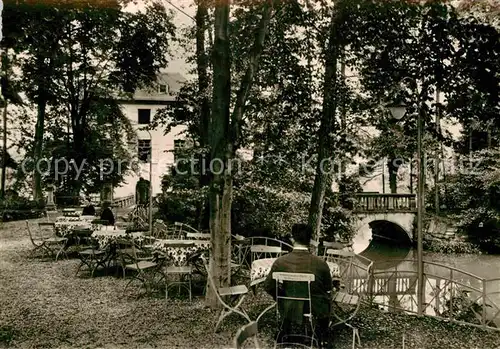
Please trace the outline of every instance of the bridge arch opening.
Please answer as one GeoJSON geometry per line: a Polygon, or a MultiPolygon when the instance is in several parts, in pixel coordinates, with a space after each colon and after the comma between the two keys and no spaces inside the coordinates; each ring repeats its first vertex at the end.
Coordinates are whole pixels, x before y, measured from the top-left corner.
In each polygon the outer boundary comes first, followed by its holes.
{"type": "Polygon", "coordinates": [[[399,246],[404,245],[408,245],[408,247],[411,247],[412,242],[408,233],[398,224],[390,221],[384,220],[376,220],[369,223],[369,226],[372,232],[372,241],[376,240],[377,242],[384,241],[390,245],[395,245],[399,246]]]}
{"type": "Polygon", "coordinates": [[[360,229],[360,234],[354,243],[355,252],[360,254],[374,262],[374,268],[378,269],[379,265],[383,269],[391,268],[392,265],[391,260],[397,265],[401,259],[406,259],[412,248],[412,242],[408,233],[399,224],[385,220],[374,220],[360,229]]]}

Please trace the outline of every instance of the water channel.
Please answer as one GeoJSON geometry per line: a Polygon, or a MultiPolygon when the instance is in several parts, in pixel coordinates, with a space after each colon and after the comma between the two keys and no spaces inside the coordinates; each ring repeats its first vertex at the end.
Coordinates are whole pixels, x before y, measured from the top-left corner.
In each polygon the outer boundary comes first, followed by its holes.
{"type": "MultiPolygon", "coordinates": [[[[450,298],[464,295],[472,302],[481,306],[469,305],[476,313],[469,312],[469,317],[476,317],[477,324],[481,323],[481,317],[488,320],[488,324],[493,327],[500,327],[500,255],[461,255],[424,252],[425,293],[426,315],[445,317],[450,316],[450,298]],[[491,281],[485,281],[481,279],[498,279],[491,281]],[[483,313],[482,307],[486,309],[483,313]]],[[[378,279],[378,289],[375,293],[374,301],[386,310],[401,310],[415,313],[417,309],[416,285],[417,273],[417,251],[408,244],[401,241],[390,240],[374,236],[367,247],[354,246],[355,250],[364,249],[359,254],[373,261],[374,279],[378,279]]],[[[456,316],[464,317],[463,313],[456,316]]],[[[459,302],[454,300],[455,304],[459,302]]]]}

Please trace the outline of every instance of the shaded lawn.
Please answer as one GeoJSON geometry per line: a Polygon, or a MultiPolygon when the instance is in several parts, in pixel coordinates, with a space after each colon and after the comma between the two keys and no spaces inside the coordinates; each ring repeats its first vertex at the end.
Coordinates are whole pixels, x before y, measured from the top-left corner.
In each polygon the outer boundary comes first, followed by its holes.
{"type": "MultiPolygon", "coordinates": [[[[194,348],[228,348],[239,326],[244,325],[244,320],[236,316],[227,318],[218,335],[212,332],[217,316],[216,312],[205,307],[201,298],[196,299],[191,303],[184,300],[170,300],[166,302],[163,296],[136,299],[139,290],[132,287],[124,294],[123,290],[127,281],[113,276],[101,276],[90,279],[84,272],[75,278],[75,272],[78,264],[76,260],[47,261],[27,258],[30,244],[22,222],[11,222],[0,226],[0,347],[25,348],[194,348]]],[[[420,319],[415,317],[382,313],[373,309],[365,309],[355,322],[360,329],[362,348],[383,349],[402,348],[402,338],[405,333],[405,348],[417,349],[426,348],[466,348],[495,349],[500,348],[500,334],[447,323],[428,318],[420,319]]],[[[271,300],[260,292],[257,297],[251,295],[245,300],[246,309],[252,309],[250,315],[253,319],[271,300]]],[[[275,326],[272,310],[270,315],[263,318],[261,322],[263,347],[270,347],[273,330],[275,326]]],[[[349,329],[339,329],[336,333],[336,349],[350,348],[351,333],[349,329]]]]}

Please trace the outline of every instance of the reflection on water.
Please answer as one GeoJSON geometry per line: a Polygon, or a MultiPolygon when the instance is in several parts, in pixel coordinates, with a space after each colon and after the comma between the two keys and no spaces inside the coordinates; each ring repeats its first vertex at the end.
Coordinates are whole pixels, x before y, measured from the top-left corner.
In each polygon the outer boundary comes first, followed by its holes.
{"type": "Polygon", "coordinates": [[[367,249],[359,254],[369,259],[374,262],[373,269],[386,269],[394,267],[399,264],[403,260],[408,259],[412,259],[411,247],[401,247],[391,243],[376,239],[372,240],[367,249]]]}
{"type": "MultiPolygon", "coordinates": [[[[500,280],[486,283],[487,297],[483,300],[482,293],[485,284],[482,279],[489,279],[500,278],[500,256],[482,255],[457,255],[426,252],[424,256],[424,271],[426,275],[424,292],[425,298],[425,314],[446,317],[456,310],[450,306],[450,298],[456,299],[461,297],[468,304],[465,308],[452,314],[453,318],[469,322],[480,321],[483,304],[486,304],[485,317],[500,326],[500,317],[497,313],[500,309],[500,280]],[[457,317],[466,315],[469,319],[461,319],[457,317]],[[476,307],[476,312],[471,311],[476,307]]],[[[416,252],[413,248],[381,239],[373,239],[365,250],[359,253],[374,262],[374,283],[376,287],[373,300],[387,310],[394,310],[399,309],[412,312],[417,312],[417,301],[416,297],[417,285],[416,279],[417,275],[416,252]]]]}

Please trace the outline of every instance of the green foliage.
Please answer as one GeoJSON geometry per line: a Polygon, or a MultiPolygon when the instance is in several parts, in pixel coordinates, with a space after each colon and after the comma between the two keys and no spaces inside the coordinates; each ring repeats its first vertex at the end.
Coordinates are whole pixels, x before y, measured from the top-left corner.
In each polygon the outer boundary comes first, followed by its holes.
{"type": "MultiPolygon", "coordinates": [[[[156,3],[148,4],[143,11],[134,13],[122,11],[118,5],[97,7],[90,5],[83,11],[74,7],[34,6],[25,4],[9,3],[4,9],[6,34],[2,44],[18,54],[14,65],[21,71],[19,81],[29,100],[38,110],[39,118],[43,117],[45,122],[44,155],[54,163],[57,159],[75,160],[64,179],[56,178],[54,171],[45,174],[45,181],[52,179],[60,188],[60,194],[77,197],[81,188],[89,192],[98,192],[105,182],[112,182],[115,186],[121,183],[130,166],[131,155],[127,143],[133,141],[134,130],[120,108],[117,98],[128,98],[135,90],[155,83],[157,72],[167,64],[169,45],[174,34],[171,13],[156,3]],[[101,178],[101,169],[106,173],[110,165],[107,158],[113,161],[113,172],[101,178]],[[75,166],[85,168],[78,177],[75,166]],[[112,123],[111,130],[104,125],[112,123]]],[[[32,156],[33,152],[27,152],[27,156],[32,156]]]]}
{"type": "Polygon", "coordinates": [[[307,212],[309,196],[303,193],[282,190],[275,188],[247,184],[235,190],[234,195],[232,218],[232,224],[233,232],[245,236],[257,236],[285,237],[290,234],[292,225],[298,222],[305,222],[307,218],[307,212]]]}
{"type": "Polygon", "coordinates": [[[484,250],[490,252],[500,252],[500,206],[499,202],[500,192],[500,180],[498,159],[499,155],[497,150],[484,150],[473,153],[465,159],[463,166],[459,167],[457,173],[446,178],[446,182],[440,186],[440,201],[443,205],[440,213],[456,218],[459,231],[467,235],[472,242],[477,244],[484,250]]]}
{"type": "Polygon", "coordinates": [[[28,219],[39,218],[44,215],[43,206],[36,202],[16,195],[9,195],[9,193],[6,193],[6,197],[0,205],[0,221],[6,222],[9,221],[23,220],[28,219]]]}
{"type": "Polygon", "coordinates": [[[424,240],[424,250],[438,253],[455,254],[481,254],[481,250],[475,245],[471,242],[453,239],[454,240],[441,240],[436,239],[432,240],[424,240]]]}
{"type": "Polygon", "coordinates": [[[175,189],[167,192],[164,192],[156,197],[158,209],[156,217],[157,218],[169,223],[180,222],[188,224],[194,227],[198,227],[199,223],[199,207],[205,202],[207,195],[207,190],[191,189],[175,189]]]}

